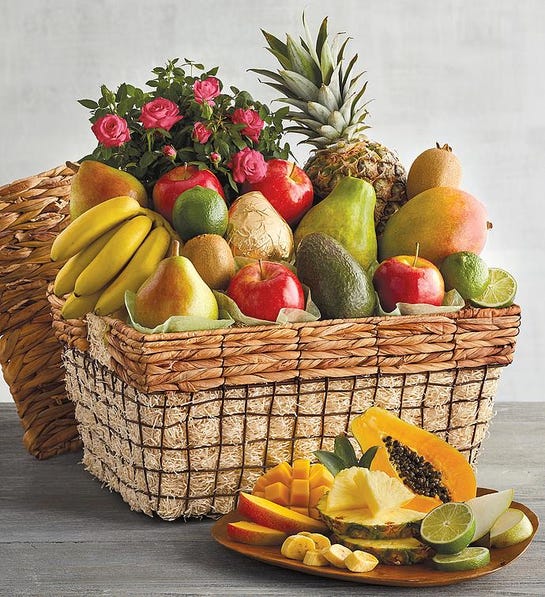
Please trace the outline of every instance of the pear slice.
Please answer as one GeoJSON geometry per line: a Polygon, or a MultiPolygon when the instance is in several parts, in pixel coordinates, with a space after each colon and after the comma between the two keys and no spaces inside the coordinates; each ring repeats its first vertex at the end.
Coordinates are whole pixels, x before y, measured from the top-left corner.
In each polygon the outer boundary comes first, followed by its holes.
{"type": "Polygon", "coordinates": [[[531,522],[523,511],[513,508],[508,508],[495,522],[490,531],[490,538],[491,546],[499,548],[511,546],[526,540],[533,534],[533,527],[531,522]]]}
{"type": "Polygon", "coordinates": [[[475,518],[476,524],[475,532],[473,538],[472,543],[480,539],[489,532],[496,521],[509,507],[512,501],[514,494],[514,489],[509,489],[498,492],[487,494],[467,500],[466,504],[470,506],[473,512],[475,518]]]}

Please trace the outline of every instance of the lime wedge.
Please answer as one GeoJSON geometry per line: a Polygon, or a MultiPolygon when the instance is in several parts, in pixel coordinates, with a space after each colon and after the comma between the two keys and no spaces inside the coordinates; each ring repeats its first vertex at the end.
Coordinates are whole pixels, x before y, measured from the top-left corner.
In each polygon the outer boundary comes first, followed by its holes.
{"type": "Polygon", "coordinates": [[[498,308],[510,306],[513,302],[517,291],[517,284],[513,276],[503,269],[497,268],[489,268],[489,277],[487,286],[479,296],[471,297],[471,302],[479,307],[492,308],[498,308]]]}
{"type": "Polygon", "coordinates": [[[421,523],[420,532],[422,540],[440,554],[453,554],[459,552],[468,546],[474,537],[476,522],[471,508],[466,503],[449,502],[436,507],[425,516],[421,523]]]}
{"type": "Polygon", "coordinates": [[[455,554],[437,554],[432,558],[435,568],[444,571],[461,571],[477,569],[487,565],[490,561],[490,553],[488,549],[484,547],[467,547],[460,552],[455,554]]]}

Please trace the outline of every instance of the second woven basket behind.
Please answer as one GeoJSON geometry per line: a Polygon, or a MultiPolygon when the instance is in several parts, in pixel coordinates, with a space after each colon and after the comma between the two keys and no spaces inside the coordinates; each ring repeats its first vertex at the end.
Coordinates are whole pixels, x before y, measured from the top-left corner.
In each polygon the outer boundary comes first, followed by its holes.
{"type": "Polygon", "coordinates": [[[48,284],[55,278],[60,265],[50,260],[50,246],[57,234],[67,225],[69,192],[73,170],[62,166],[0,188],[0,364],[14,400],[23,429],[23,442],[30,453],[39,458],[45,458],[81,447],[74,417],[74,405],[66,396],[63,371],[61,364],[61,348],[52,331],[50,310],[46,294],[48,284]]]}

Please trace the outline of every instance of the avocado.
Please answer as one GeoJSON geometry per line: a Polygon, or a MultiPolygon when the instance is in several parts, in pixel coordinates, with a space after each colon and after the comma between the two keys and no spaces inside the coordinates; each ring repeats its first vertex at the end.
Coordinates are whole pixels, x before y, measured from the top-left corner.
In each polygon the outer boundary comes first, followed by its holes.
{"type": "Polygon", "coordinates": [[[301,282],[305,284],[310,288],[312,299],[320,311],[323,319],[358,318],[372,315],[375,309],[376,297],[372,283],[367,273],[348,251],[335,238],[323,233],[315,232],[304,236],[297,249],[296,262],[297,274],[301,282]]]}
{"type": "Polygon", "coordinates": [[[370,183],[362,179],[347,176],[341,178],[329,195],[322,201],[310,208],[297,227],[294,236],[295,248],[307,234],[315,232],[327,234],[335,239],[366,269],[377,260],[377,242],[374,219],[376,197],[374,188],[370,183]]]}

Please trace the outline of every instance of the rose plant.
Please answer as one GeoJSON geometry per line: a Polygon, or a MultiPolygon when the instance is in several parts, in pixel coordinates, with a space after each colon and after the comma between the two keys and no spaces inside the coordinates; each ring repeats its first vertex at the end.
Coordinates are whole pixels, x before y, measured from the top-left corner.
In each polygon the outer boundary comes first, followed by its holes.
{"type": "Polygon", "coordinates": [[[233,197],[240,192],[239,184],[255,182],[266,173],[266,161],[273,158],[287,158],[290,152],[289,144],[282,142],[282,121],[290,108],[284,107],[274,112],[247,92],[231,86],[227,92],[217,75],[218,67],[206,71],[204,66],[186,59],[182,65],[177,58],[167,62],[166,66],[153,69],[154,78],[147,82],[148,91],[123,82],[115,92],[102,84],[99,100],[85,99],[79,100],[80,104],[91,110],[91,129],[99,143],[92,153],[82,159],[93,159],[124,170],[136,176],[150,190],[162,175],[176,166],[188,164],[212,171],[222,183],[228,197],[233,197]]]}

